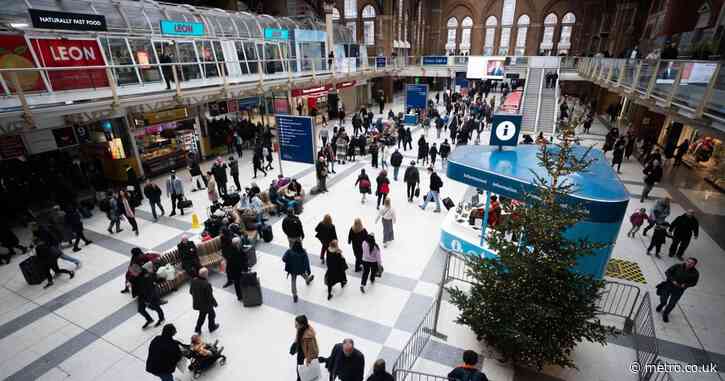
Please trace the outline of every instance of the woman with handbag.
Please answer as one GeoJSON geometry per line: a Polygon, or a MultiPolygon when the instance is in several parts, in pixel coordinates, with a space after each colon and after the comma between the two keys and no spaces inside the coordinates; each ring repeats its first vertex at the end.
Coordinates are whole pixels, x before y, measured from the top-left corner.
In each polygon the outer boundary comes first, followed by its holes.
{"type": "Polygon", "coordinates": [[[332,288],[339,282],[344,289],[347,282],[346,272],[348,266],[343,256],[337,240],[332,240],[329,245],[327,256],[327,271],[325,275],[325,280],[328,290],[328,300],[332,299],[332,288]]]}
{"type": "MultiPolygon", "coordinates": [[[[300,315],[295,318],[296,337],[290,349],[290,355],[296,355],[297,369],[297,381],[307,381],[307,378],[303,379],[300,374],[300,369],[316,368],[318,376],[321,368],[318,361],[319,354],[319,350],[314,329],[310,325],[305,315],[300,315]]],[[[310,371],[314,371],[314,369],[309,369],[306,374],[310,371]]]]}
{"type": "Polygon", "coordinates": [[[359,187],[359,191],[361,195],[361,203],[364,204],[366,200],[366,195],[371,193],[371,185],[370,180],[364,169],[362,169],[354,185],[359,187]]]}
{"type": "Polygon", "coordinates": [[[388,197],[386,200],[385,198],[383,209],[380,210],[376,219],[376,223],[382,219],[383,231],[383,247],[386,248],[387,247],[387,243],[394,240],[394,235],[393,226],[396,221],[396,215],[391,205],[391,201],[388,197]]]}
{"type": "Polygon", "coordinates": [[[390,182],[387,176],[387,172],[383,169],[379,174],[376,179],[376,185],[377,205],[376,207],[379,211],[380,207],[381,201],[385,201],[389,192],[389,186],[390,182]]]}
{"type": "Polygon", "coordinates": [[[370,277],[370,282],[374,283],[375,279],[380,273],[379,269],[382,268],[381,252],[378,245],[375,241],[375,237],[373,233],[369,233],[362,244],[363,252],[362,262],[363,268],[363,272],[360,289],[361,293],[365,293],[365,287],[367,283],[368,277],[370,277]]]}
{"type": "Polygon", "coordinates": [[[356,218],[349,232],[348,237],[348,244],[352,245],[355,262],[354,271],[359,273],[362,269],[362,258],[363,252],[362,245],[363,241],[367,238],[367,231],[363,226],[362,222],[360,218],[356,218]]]}

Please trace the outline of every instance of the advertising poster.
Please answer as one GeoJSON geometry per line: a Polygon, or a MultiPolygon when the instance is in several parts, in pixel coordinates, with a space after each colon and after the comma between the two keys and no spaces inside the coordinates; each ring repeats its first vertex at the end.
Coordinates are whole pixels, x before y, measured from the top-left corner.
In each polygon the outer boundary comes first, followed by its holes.
{"type": "Polygon", "coordinates": [[[314,164],[315,140],[314,125],[311,117],[301,116],[275,115],[279,138],[279,142],[281,159],[291,161],[312,164],[314,164]]]}
{"type": "Polygon", "coordinates": [[[504,60],[500,60],[496,59],[497,60],[487,60],[486,71],[486,78],[493,79],[504,79],[504,60]]]}
{"type": "MultiPolygon", "coordinates": [[[[100,48],[96,40],[41,39],[32,39],[32,44],[41,61],[47,67],[73,67],[96,66],[105,66],[105,61],[100,48]]],[[[109,87],[105,69],[86,69],[84,70],[60,70],[48,71],[48,76],[54,90],[67,90],[109,87]]]]}
{"type": "Polygon", "coordinates": [[[428,84],[410,84],[406,86],[406,111],[410,108],[414,108],[425,109],[427,106],[428,84]]]}
{"type": "Polygon", "coordinates": [[[717,64],[715,63],[689,63],[685,64],[683,74],[681,80],[681,84],[708,84],[714,74],[717,64]]]}
{"type": "Polygon", "coordinates": [[[469,58],[466,76],[469,79],[501,79],[505,78],[505,57],[494,57],[472,56],[469,58]]]}
{"type": "MultiPolygon", "coordinates": [[[[0,68],[6,69],[19,68],[31,68],[35,67],[31,53],[23,36],[15,35],[0,35],[0,68]]],[[[18,72],[18,80],[23,91],[27,92],[44,90],[44,85],[39,72],[34,72],[26,71],[24,72],[18,72]]],[[[15,86],[10,75],[4,75],[3,79],[11,92],[15,93],[15,86]]]]}

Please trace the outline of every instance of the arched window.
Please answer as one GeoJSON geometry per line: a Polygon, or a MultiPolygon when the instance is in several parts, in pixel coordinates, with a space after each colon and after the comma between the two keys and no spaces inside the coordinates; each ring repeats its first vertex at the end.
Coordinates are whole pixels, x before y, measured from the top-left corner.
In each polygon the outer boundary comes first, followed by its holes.
{"type": "Polygon", "coordinates": [[[470,53],[471,43],[471,29],[473,26],[473,21],[471,17],[465,17],[461,24],[462,30],[460,46],[461,54],[465,54],[470,53]]]}
{"type": "Polygon", "coordinates": [[[516,4],[516,0],[504,0],[503,5],[501,21],[501,32],[499,48],[498,55],[508,55],[509,50],[511,33],[513,26],[515,11],[516,4]]]}
{"type": "Polygon", "coordinates": [[[447,37],[446,50],[451,53],[455,52],[456,48],[456,35],[458,24],[458,20],[454,17],[450,17],[447,22],[447,37]]]}
{"type": "Polygon", "coordinates": [[[558,45],[558,50],[559,54],[567,54],[571,47],[571,35],[573,27],[576,21],[576,17],[572,12],[568,12],[563,16],[562,21],[562,26],[561,33],[558,45]]]}
{"type": "Polygon", "coordinates": [[[558,21],[558,17],[553,13],[551,13],[545,17],[544,24],[544,31],[542,40],[540,46],[541,53],[544,55],[550,54],[553,47],[553,40],[555,28],[558,21]]]}
{"type": "Polygon", "coordinates": [[[344,0],[344,13],[345,23],[348,28],[352,31],[353,40],[357,41],[357,34],[356,29],[357,23],[357,0],[344,0]]]}
{"type": "Polygon", "coordinates": [[[528,15],[521,15],[517,22],[517,31],[516,44],[515,55],[520,56],[525,55],[526,45],[527,33],[530,23],[530,19],[528,15]]]}
{"type": "Polygon", "coordinates": [[[494,41],[496,28],[498,24],[496,16],[490,16],[486,19],[485,26],[486,28],[484,46],[484,55],[493,55],[494,49],[494,41]]]}
{"type": "Polygon", "coordinates": [[[374,7],[370,5],[366,5],[362,10],[363,24],[364,30],[363,41],[365,45],[370,46],[375,45],[375,22],[376,12],[374,7]]]}
{"type": "Polygon", "coordinates": [[[332,10],[332,20],[334,21],[338,21],[341,19],[341,15],[339,10],[337,7],[333,7],[332,10]]]}

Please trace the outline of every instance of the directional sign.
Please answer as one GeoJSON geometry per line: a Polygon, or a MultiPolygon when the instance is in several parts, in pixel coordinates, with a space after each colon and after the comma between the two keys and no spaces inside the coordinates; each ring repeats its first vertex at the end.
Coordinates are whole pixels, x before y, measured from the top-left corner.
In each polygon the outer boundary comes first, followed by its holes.
{"type": "Polygon", "coordinates": [[[518,142],[518,137],[520,133],[522,117],[521,115],[507,114],[495,114],[492,118],[492,125],[493,127],[490,140],[490,145],[499,146],[516,146],[518,142]]]}
{"type": "Polygon", "coordinates": [[[277,128],[278,128],[281,159],[291,161],[314,164],[315,141],[314,126],[311,117],[282,115],[276,115],[277,128]]]}

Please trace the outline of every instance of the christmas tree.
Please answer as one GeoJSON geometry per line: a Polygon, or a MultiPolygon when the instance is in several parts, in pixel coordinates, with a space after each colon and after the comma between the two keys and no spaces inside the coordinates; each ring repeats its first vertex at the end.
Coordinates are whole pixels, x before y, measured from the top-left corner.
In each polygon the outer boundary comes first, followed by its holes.
{"type": "Polygon", "coordinates": [[[569,175],[585,172],[592,162],[590,150],[575,150],[574,128],[577,122],[573,121],[559,125],[559,141],[555,144],[542,145],[538,154],[539,165],[546,169],[546,176],[537,175],[534,182],[536,191],[524,195],[521,203],[502,202],[505,218],[487,233],[488,246],[498,253],[498,258],[467,256],[468,274],[476,280],[468,293],[456,288],[448,288],[452,302],[461,311],[456,322],[469,326],[479,338],[503,356],[500,360],[541,370],[546,365],[552,364],[564,367],[576,367],[570,356],[577,344],[585,340],[605,345],[607,334],[614,333],[612,329],[601,325],[597,317],[597,301],[604,285],[602,281],[572,270],[579,258],[592,255],[593,251],[606,245],[585,240],[569,240],[565,234],[566,230],[585,217],[586,212],[581,206],[564,201],[577,189],[568,179],[569,175]]]}

